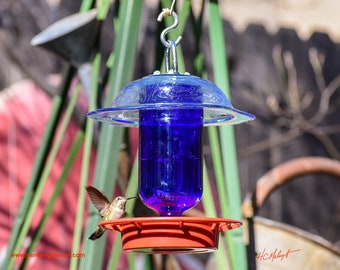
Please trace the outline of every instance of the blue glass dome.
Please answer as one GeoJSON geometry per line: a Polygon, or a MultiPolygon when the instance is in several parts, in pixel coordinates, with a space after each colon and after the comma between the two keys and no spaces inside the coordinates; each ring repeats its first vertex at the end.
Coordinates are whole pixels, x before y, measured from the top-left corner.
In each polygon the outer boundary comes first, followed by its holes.
{"type": "Polygon", "coordinates": [[[150,75],[126,85],[108,108],[102,108],[88,113],[87,116],[99,121],[110,123],[116,125],[131,127],[138,127],[140,123],[140,116],[139,112],[143,110],[153,110],[157,109],[162,110],[199,109],[203,109],[203,126],[216,125],[237,124],[255,119],[254,115],[235,109],[219,87],[211,82],[192,75],[180,74],[159,74],[155,75],[150,75]]]}

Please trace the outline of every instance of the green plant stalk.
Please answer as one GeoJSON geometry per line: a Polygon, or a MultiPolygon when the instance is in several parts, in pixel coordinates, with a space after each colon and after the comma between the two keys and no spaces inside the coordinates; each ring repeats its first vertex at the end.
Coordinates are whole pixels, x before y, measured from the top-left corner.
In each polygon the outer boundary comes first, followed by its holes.
{"type": "Polygon", "coordinates": [[[136,253],[132,252],[130,252],[127,254],[128,260],[128,266],[129,268],[127,269],[131,270],[135,270],[136,268],[136,253]]]}
{"type": "Polygon", "coordinates": [[[125,85],[130,82],[134,71],[135,58],[140,25],[141,16],[143,5],[143,1],[124,0],[121,4],[119,15],[119,20],[116,39],[116,43],[114,45],[114,62],[110,74],[110,79],[109,91],[105,101],[105,106],[109,106],[114,98],[125,85]]]}
{"type": "MultiPolygon", "coordinates": [[[[47,181],[55,159],[61,144],[72,115],[74,109],[80,92],[80,87],[76,87],[72,97],[66,109],[64,118],[61,123],[60,130],[53,145],[40,179],[37,186],[35,193],[29,206],[26,217],[24,221],[21,229],[19,233],[18,239],[13,248],[13,253],[18,253],[26,236],[28,232],[35,212],[38,205],[45,185],[47,181]]],[[[15,260],[11,260],[7,269],[12,269],[14,265],[15,260]]]]}
{"type": "MultiPolygon", "coordinates": [[[[211,217],[217,217],[217,215],[214,201],[214,197],[212,193],[208,174],[205,161],[203,163],[203,181],[204,186],[203,187],[204,195],[203,193],[202,201],[204,209],[206,216],[211,217]]],[[[227,264],[226,257],[225,253],[221,252],[223,249],[222,250],[220,246],[220,250],[219,250],[214,253],[215,259],[216,257],[217,268],[221,270],[225,270],[227,264]]]]}
{"type": "MultiPolygon", "coordinates": [[[[125,196],[125,197],[129,197],[136,196],[138,191],[138,159],[137,157],[132,168],[130,177],[126,191],[125,196]]],[[[122,251],[121,244],[121,237],[117,235],[116,235],[110,258],[107,269],[117,269],[119,259],[122,251]]],[[[126,206],[126,212],[128,213],[132,213],[135,204],[135,200],[130,200],[128,204],[126,206]]],[[[136,157],[139,154],[137,153],[136,157]]]]}
{"type": "MultiPolygon", "coordinates": [[[[108,107],[119,91],[125,85],[131,80],[134,69],[136,51],[139,28],[143,4],[143,1],[126,0],[121,2],[119,13],[119,25],[116,33],[113,55],[114,53],[114,62],[110,74],[108,94],[105,101],[105,107],[108,107]]],[[[102,190],[110,191],[114,189],[115,185],[117,171],[117,167],[119,159],[119,150],[122,139],[123,132],[123,128],[120,127],[103,124],[100,132],[94,176],[94,180],[93,184],[98,188],[102,190]]],[[[86,255],[86,260],[81,260],[80,269],[95,269],[102,268],[106,239],[106,234],[102,238],[94,244],[90,241],[84,241],[84,252],[86,255]]],[[[91,215],[95,210],[92,204],[89,209],[90,215],[86,227],[85,236],[89,234],[97,226],[98,220],[97,215],[91,215]]]]}
{"type": "MultiPolygon", "coordinates": [[[[241,193],[239,183],[238,168],[236,152],[236,146],[234,134],[234,130],[232,126],[224,126],[220,128],[221,136],[221,147],[225,174],[227,182],[226,182],[229,204],[228,202],[230,214],[229,217],[237,219],[241,219],[241,193]]],[[[215,81],[229,98],[230,97],[228,71],[226,60],[223,27],[217,0],[209,0],[209,6],[210,22],[209,27],[214,76],[215,81]]],[[[245,270],[247,269],[247,260],[246,251],[242,236],[243,232],[242,228],[235,230],[231,230],[227,235],[229,241],[227,241],[229,248],[230,258],[232,269],[245,270]],[[232,243],[230,240],[231,237],[232,243]]]]}
{"type": "MultiPolygon", "coordinates": [[[[81,130],[79,130],[75,138],[71,149],[67,159],[64,166],[62,173],[57,182],[54,190],[45,208],[43,216],[40,221],[38,227],[35,232],[30,245],[26,252],[28,254],[33,253],[36,246],[40,240],[42,236],[47,222],[52,213],[54,205],[60,194],[62,190],[75,160],[84,140],[84,132],[81,130]]],[[[25,269],[29,258],[25,258],[21,264],[20,269],[25,269]]]]}
{"type": "Polygon", "coordinates": [[[192,9],[191,10],[191,14],[190,12],[191,19],[194,23],[195,43],[195,47],[196,55],[194,61],[194,71],[197,76],[203,76],[205,72],[204,71],[204,56],[202,52],[201,51],[201,42],[203,23],[203,17],[205,9],[205,1],[201,0],[201,9],[200,14],[198,20],[196,20],[192,9]]]}
{"type": "Polygon", "coordinates": [[[205,215],[209,217],[217,217],[217,215],[214,201],[214,197],[212,193],[210,184],[209,177],[207,172],[206,163],[204,159],[203,164],[203,192],[202,201],[204,209],[205,215]]]}
{"type": "Polygon", "coordinates": [[[213,164],[214,173],[216,181],[218,196],[221,209],[223,217],[227,217],[228,216],[230,212],[228,198],[226,192],[227,189],[226,186],[224,174],[223,165],[220,149],[220,146],[218,136],[218,132],[217,127],[211,126],[208,129],[209,140],[210,144],[213,164]]]}
{"type": "MultiPolygon", "coordinates": [[[[109,126],[104,124],[101,128],[101,133],[99,139],[99,148],[97,152],[95,175],[95,179],[92,185],[99,189],[107,191],[108,194],[115,186],[115,178],[117,171],[117,165],[119,161],[118,157],[119,155],[119,150],[123,129],[120,127],[109,126]],[[101,161],[105,155],[109,159],[102,161],[108,164],[102,164],[101,161]],[[106,147],[102,143],[105,141],[109,143],[106,147]],[[102,136],[103,132],[106,136],[102,136]],[[97,171],[97,178],[96,176],[97,171]]],[[[83,240],[84,245],[83,247],[83,251],[86,255],[86,260],[81,260],[79,269],[101,269],[103,263],[105,251],[105,246],[107,238],[107,234],[105,234],[98,240],[94,243],[93,241],[88,241],[88,237],[96,227],[98,223],[98,218],[97,211],[91,203],[89,209],[89,217],[88,217],[83,240]]]]}
{"type": "MultiPolygon", "coordinates": [[[[85,137],[84,150],[82,164],[78,197],[78,205],[76,218],[74,231],[73,236],[72,252],[79,252],[82,233],[83,217],[84,217],[85,207],[86,184],[88,180],[89,171],[91,155],[93,136],[94,132],[94,128],[95,122],[87,118],[85,126],[85,137]]],[[[97,97],[98,91],[98,87],[99,75],[100,69],[101,57],[100,53],[97,53],[93,61],[92,78],[92,84],[89,103],[89,109],[94,110],[96,106],[97,97]]],[[[71,257],[70,262],[70,269],[77,269],[79,259],[71,257]]]]}
{"type": "Polygon", "coordinates": [[[100,20],[104,20],[107,16],[112,0],[103,0],[99,1],[100,5],[97,7],[98,9],[97,19],[100,20]]]}
{"type": "Polygon", "coordinates": [[[121,255],[122,251],[121,237],[118,232],[115,232],[115,237],[110,258],[107,269],[117,269],[119,260],[121,255]]]}
{"type": "Polygon", "coordinates": [[[144,262],[144,268],[142,269],[148,270],[146,269],[151,270],[153,269],[152,258],[151,256],[153,255],[151,254],[147,255],[145,255],[144,262]]]}
{"type": "MultiPolygon", "coordinates": [[[[131,172],[128,184],[125,194],[126,197],[131,197],[138,196],[138,157],[137,159],[138,154],[137,152],[136,156],[131,172]]],[[[135,207],[136,200],[131,200],[126,206],[126,212],[129,213],[133,213],[134,205],[135,207]]]]}
{"type": "MultiPolygon", "coordinates": [[[[214,174],[215,176],[218,195],[220,205],[223,218],[224,217],[228,217],[230,212],[229,209],[229,205],[227,191],[225,181],[222,159],[220,152],[220,145],[219,143],[217,127],[210,126],[212,127],[208,127],[208,132],[211,150],[212,156],[214,174]]],[[[231,237],[229,230],[228,232],[225,232],[225,236],[227,243],[231,243],[233,240],[231,237]]],[[[223,254],[227,254],[224,246],[220,245],[218,252],[222,252],[223,254]]],[[[222,267],[218,269],[224,269],[221,264],[218,265],[222,267]]],[[[231,245],[231,249],[234,247],[231,245]]],[[[229,252],[233,254],[231,250],[229,252]]]]}
{"type": "Polygon", "coordinates": [[[79,10],[80,12],[84,12],[89,10],[92,6],[94,0],[83,0],[81,4],[81,6],[79,10]]]}
{"type": "MultiPolygon", "coordinates": [[[[232,127],[223,127],[221,130],[221,136],[225,141],[221,141],[221,147],[223,155],[223,160],[225,173],[227,181],[227,198],[229,198],[229,202],[228,205],[230,214],[228,216],[232,218],[240,220],[242,219],[241,210],[241,194],[239,182],[234,179],[239,179],[238,172],[238,165],[236,157],[236,150],[235,145],[236,145],[234,133],[232,127]],[[233,157],[234,155],[234,159],[229,157],[233,157]]],[[[242,226],[239,228],[231,231],[225,235],[228,241],[227,242],[229,249],[231,263],[234,269],[247,269],[247,257],[245,245],[243,239],[243,228],[242,226]]]]}

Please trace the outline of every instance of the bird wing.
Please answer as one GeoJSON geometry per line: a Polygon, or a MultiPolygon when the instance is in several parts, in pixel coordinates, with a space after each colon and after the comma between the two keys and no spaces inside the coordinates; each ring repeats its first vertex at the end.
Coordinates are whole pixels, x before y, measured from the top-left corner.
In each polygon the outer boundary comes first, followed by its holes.
{"type": "Polygon", "coordinates": [[[87,186],[86,189],[90,199],[99,212],[101,216],[104,216],[110,205],[110,201],[108,199],[104,194],[94,187],[90,186],[87,186]]]}

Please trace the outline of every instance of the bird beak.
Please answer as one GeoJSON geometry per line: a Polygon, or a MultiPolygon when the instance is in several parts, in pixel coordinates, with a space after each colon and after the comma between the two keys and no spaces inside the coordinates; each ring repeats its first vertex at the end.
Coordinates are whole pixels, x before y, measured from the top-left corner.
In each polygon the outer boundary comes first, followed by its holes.
{"type": "Polygon", "coordinates": [[[136,199],[138,198],[135,196],[131,197],[129,197],[125,200],[136,199]]]}

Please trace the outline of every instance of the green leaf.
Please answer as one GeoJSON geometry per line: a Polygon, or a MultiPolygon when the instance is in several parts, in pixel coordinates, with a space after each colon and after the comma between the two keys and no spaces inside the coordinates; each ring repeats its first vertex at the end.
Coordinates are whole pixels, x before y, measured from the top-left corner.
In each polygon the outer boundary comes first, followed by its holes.
{"type": "MultiPolygon", "coordinates": [[[[137,157],[132,168],[131,174],[130,177],[126,191],[125,197],[132,197],[137,195],[138,179],[138,159],[137,157]]],[[[117,267],[121,252],[122,252],[121,241],[121,237],[117,235],[116,235],[108,266],[108,269],[116,269],[117,267]]],[[[135,200],[130,200],[128,204],[126,206],[126,212],[128,213],[132,213],[135,204],[135,200]]]]}
{"type": "MultiPolygon", "coordinates": [[[[109,91],[105,101],[105,107],[109,106],[116,95],[125,85],[131,81],[135,63],[136,50],[143,4],[143,1],[123,0],[120,5],[119,15],[119,25],[115,39],[113,54],[114,54],[114,62],[110,73],[109,86],[109,91]]],[[[119,151],[123,133],[123,128],[119,127],[102,124],[99,139],[93,185],[102,190],[109,191],[113,191],[116,183],[117,167],[119,159],[119,151]]],[[[96,212],[92,204],[89,209],[90,214],[86,227],[84,238],[84,252],[86,255],[86,260],[81,260],[80,269],[101,269],[103,264],[103,259],[105,251],[106,234],[97,242],[86,241],[86,238],[97,225],[98,219],[96,215],[90,215],[96,212]]]]}
{"type": "Polygon", "coordinates": [[[89,10],[92,7],[94,0],[83,0],[80,8],[80,12],[84,12],[89,10]]]}
{"type": "MultiPolygon", "coordinates": [[[[225,177],[226,179],[226,187],[225,194],[228,199],[229,212],[227,217],[237,219],[241,219],[241,194],[239,182],[238,168],[234,130],[232,126],[224,126],[220,128],[221,146],[225,177]]],[[[227,67],[223,28],[222,21],[217,0],[209,0],[209,18],[210,22],[209,27],[213,65],[214,78],[215,82],[224,92],[229,98],[230,96],[228,71],[227,67]]],[[[245,246],[243,242],[243,230],[241,228],[236,230],[232,230],[226,233],[227,241],[232,268],[234,270],[238,269],[243,270],[247,270],[247,259],[245,246]]]]}
{"type": "MultiPolygon", "coordinates": [[[[83,220],[85,208],[85,188],[88,181],[91,155],[92,145],[94,130],[95,123],[87,118],[85,128],[85,141],[81,172],[79,190],[78,195],[77,212],[74,230],[73,235],[73,239],[72,252],[79,252],[81,243],[82,230],[83,220]]],[[[90,96],[89,109],[92,110],[95,108],[97,99],[99,75],[101,58],[100,53],[97,53],[92,65],[92,84],[90,96]]],[[[77,269],[77,265],[80,259],[72,257],[70,262],[70,269],[77,269]]]]}

